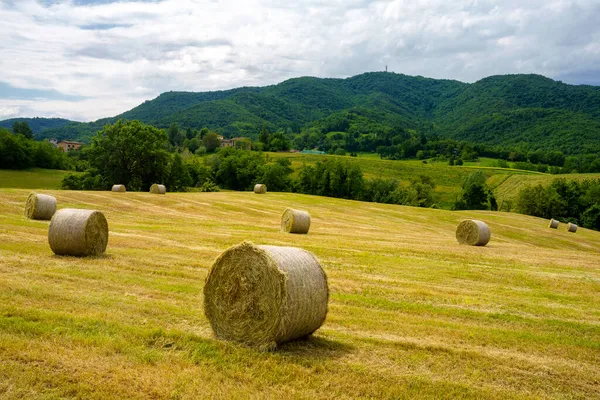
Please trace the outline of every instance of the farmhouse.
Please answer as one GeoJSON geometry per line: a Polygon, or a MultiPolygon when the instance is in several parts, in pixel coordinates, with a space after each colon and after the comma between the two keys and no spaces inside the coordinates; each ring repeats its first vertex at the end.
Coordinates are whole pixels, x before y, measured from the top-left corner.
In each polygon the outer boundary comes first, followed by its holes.
{"type": "Polygon", "coordinates": [[[79,149],[83,144],[84,143],[64,140],[57,143],[56,146],[58,148],[62,151],[64,152],[75,151],[79,149]]]}

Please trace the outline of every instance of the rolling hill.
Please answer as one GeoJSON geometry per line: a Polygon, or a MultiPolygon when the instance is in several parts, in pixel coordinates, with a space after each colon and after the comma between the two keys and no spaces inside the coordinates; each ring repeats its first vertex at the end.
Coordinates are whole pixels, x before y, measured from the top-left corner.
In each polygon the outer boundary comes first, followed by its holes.
{"type": "Polygon", "coordinates": [[[56,118],[37,118],[14,118],[0,121],[0,127],[11,129],[14,122],[27,122],[34,134],[39,136],[41,133],[47,130],[58,129],[75,122],[66,119],[56,118]]]}
{"type": "Polygon", "coordinates": [[[570,85],[537,75],[516,75],[492,76],[471,84],[448,80],[440,80],[380,72],[364,74],[345,79],[325,79],[306,77],[291,79],[276,85],[261,87],[244,87],[231,90],[199,93],[183,92],[168,92],[115,117],[103,119],[90,123],[71,123],[44,130],[37,136],[89,140],[90,136],[105,124],[120,119],[134,119],[164,128],[175,122],[182,127],[201,128],[205,126],[218,131],[229,137],[242,135],[256,138],[262,126],[266,126],[271,130],[286,128],[295,133],[313,127],[325,134],[330,129],[343,129],[360,134],[380,134],[384,131],[400,127],[438,136],[481,143],[530,149],[559,150],[569,155],[600,152],[600,87],[570,85]],[[328,127],[327,120],[333,118],[349,120],[342,127],[328,127]],[[357,126],[352,120],[358,113],[364,120],[357,126]]]}

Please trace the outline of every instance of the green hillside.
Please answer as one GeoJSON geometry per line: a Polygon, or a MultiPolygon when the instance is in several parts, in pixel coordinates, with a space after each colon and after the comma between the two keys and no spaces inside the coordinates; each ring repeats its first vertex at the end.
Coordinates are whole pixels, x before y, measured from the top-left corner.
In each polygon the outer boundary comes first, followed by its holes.
{"type": "Polygon", "coordinates": [[[284,129],[295,134],[312,129],[324,140],[324,135],[331,131],[350,132],[354,135],[386,136],[391,130],[408,129],[425,134],[485,144],[507,146],[524,150],[559,150],[567,154],[582,154],[600,152],[600,88],[592,86],[575,86],[562,83],[537,75],[513,75],[488,77],[473,84],[380,72],[364,74],[345,79],[296,78],[271,86],[256,88],[247,87],[223,91],[198,93],[182,92],[165,93],[120,115],[86,124],[74,123],[44,131],[41,136],[87,140],[105,124],[121,118],[136,119],[164,128],[175,122],[184,128],[209,127],[229,137],[244,135],[255,138],[263,125],[271,130],[284,129]],[[342,120],[346,118],[352,121],[339,125],[331,124],[331,120],[342,120]],[[362,117],[358,124],[351,120],[354,114],[362,117]]]}
{"type": "Polygon", "coordinates": [[[73,122],[66,119],[56,118],[39,118],[14,118],[0,121],[0,128],[12,128],[14,122],[27,122],[30,127],[35,135],[37,135],[46,130],[61,128],[73,122]]]}

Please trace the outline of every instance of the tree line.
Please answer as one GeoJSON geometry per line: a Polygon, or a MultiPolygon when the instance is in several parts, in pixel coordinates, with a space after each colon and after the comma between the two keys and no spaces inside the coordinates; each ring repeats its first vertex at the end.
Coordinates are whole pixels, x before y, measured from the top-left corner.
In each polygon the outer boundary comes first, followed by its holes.
{"type": "Polygon", "coordinates": [[[547,187],[540,185],[527,187],[521,190],[516,201],[516,211],[521,213],[548,219],[553,218],[565,222],[572,222],[589,229],[600,230],[600,179],[587,179],[580,182],[574,180],[556,179],[547,187]]]}
{"type": "Polygon", "coordinates": [[[14,122],[12,132],[4,128],[0,128],[0,169],[24,169],[34,167],[52,169],[69,169],[73,167],[73,162],[68,155],[56,148],[48,142],[44,141],[35,141],[33,138],[33,133],[26,122],[14,122]]]}

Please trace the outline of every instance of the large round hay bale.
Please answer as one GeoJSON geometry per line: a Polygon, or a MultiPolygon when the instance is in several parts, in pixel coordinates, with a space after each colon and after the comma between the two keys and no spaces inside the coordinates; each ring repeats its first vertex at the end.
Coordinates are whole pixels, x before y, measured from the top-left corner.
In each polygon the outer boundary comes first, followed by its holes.
{"type": "Polygon", "coordinates": [[[26,218],[37,220],[50,220],[56,212],[57,205],[57,201],[55,197],[48,195],[42,194],[30,193],[26,201],[24,213],[26,218]]]}
{"type": "Polygon", "coordinates": [[[267,192],[267,188],[265,184],[256,184],[254,187],[254,193],[259,194],[264,194],[267,192]]]}
{"type": "Polygon", "coordinates": [[[487,224],[478,220],[463,220],[458,224],[456,231],[456,237],[459,244],[466,244],[474,246],[485,246],[489,241],[491,237],[491,232],[487,224]]]}
{"type": "Polygon", "coordinates": [[[577,231],[578,227],[576,224],[572,223],[568,223],[568,224],[567,228],[568,232],[575,233],[577,231]]]}
{"type": "Polygon", "coordinates": [[[87,256],[100,255],[105,251],[108,241],[108,225],[105,216],[99,211],[80,209],[67,209],[60,209],[54,216],[51,221],[48,234],[48,238],[50,246],[53,252],[58,255],[87,256]]]}
{"type": "Polygon", "coordinates": [[[114,186],[113,184],[111,191],[114,192],[126,192],[126,186],[121,184],[115,184],[114,186]]]}
{"type": "Polygon", "coordinates": [[[328,288],[326,274],[313,254],[300,248],[271,246],[258,246],[245,242],[227,250],[216,259],[208,275],[204,289],[204,310],[216,337],[241,343],[262,349],[271,349],[282,343],[310,335],[322,325],[326,318],[328,302],[328,288]]]}
{"type": "Polygon", "coordinates": [[[555,220],[556,219],[551,219],[548,227],[552,229],[557,229],[559,226],[559,221],[555,220]]]}
{"type": "Polygon", "coordinates": [[[165,185],[159,184],[153,184],[150,189],[150,193],[155,194],[164,194],[166,193],[166,189],[165,185]]]}
{"type": "Polygon", "coordinates": [[[305,211],[298,210],[287,208],[284,212],[282,216],[281,225],[281,229],[283,232],[292,233],[307,234],[309,230],[311,222],[311,218],[309,213],[305,211]]]}

